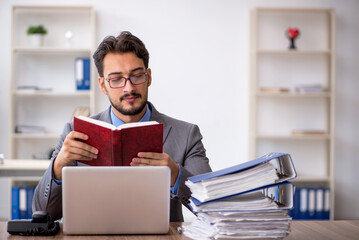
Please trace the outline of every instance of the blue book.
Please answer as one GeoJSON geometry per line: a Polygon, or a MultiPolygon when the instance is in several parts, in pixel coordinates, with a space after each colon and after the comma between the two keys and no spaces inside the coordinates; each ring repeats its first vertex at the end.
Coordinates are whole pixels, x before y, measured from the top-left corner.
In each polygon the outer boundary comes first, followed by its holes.
{"type": "Polygon", "coordinates": [[[331,203],[330,194],[330,190],[329,188],[325,188],[324,194],[324,198],[323,219],[325,220],[329,220],[330,218],[330,201],[331,203]]]}
{"type": "Polygon", "coordinates": [[[308,219],[309,215],[308,205],[309,201],[308,198],[308,194],[309,190],[306,188],[301,188],[300,191],[300,198],[299,215],[299,219],[308,219]]]}
{"type": "Polygon", "coordinates": [[[88,58],[76,58],[75,61],[75,74],[76,86],[77,90],[89,90],[90,88],[90,59],[88,58]]]}
{"type": "Polygon", "coordinates": [[[295,186],[294,197],[293,204],[293,208],[289,211],[289,215],[293,218],[291,219],[297,220],[295,219],[300,219],[300,208],[299,210],[300,204],[300,188],[296,187],[295,186]]]}
{"type": "Polygon", "coordinates": [[[192,196],[202,202],[204,202],[244,192],[258,188],[287,181],[296,177],[296,172],[290,155],[285,153],[270,153],[259,158],[240,164],[228,168],[195,176],[189,178],[185,183],[190,189],[192,193],[192,196]]]}
{"type": "Polygon", "coordinates": [[[202,202],[195,198],[190,198],[190,206],[194,212],[222,212],[231,211],[229,212],[238,211],[257,211],[280,210],[289,210],[293,208],[293,200],[294,188],[293,184],[288,182],[277,184],[252,190],[242,193],[237,194],[230,196],[217,199],[206,202],[202,202]]]}
{"type": "Polygon", "coordinates": [[[324,189],[322,188],[318,188],[316,189],[315,190],[315,219],[320,220],[324,219],[323,218],[324,210],[324,189]]]}
{"type": "Polygon", "coordinates": [[[27,192],[26,188],[23,187],[19,189],[19,205],[20,215],[20,219],[27,219],[27,192]]]}
{"type": "Polygon", "coordinates": [[[12,187],[11,196],[11,219],[16,220],[16,219],[20,219],[19,200],[19,190],[21,190],[17,187],[12,187]]]}
{"type": "Polygon", "coordinates": [[[27,200],[27,211],[26,218],[28,219],[32,219],[32,202],[35,188],[31,187],[30,187],[26,189],[27,191],[27,196],[26,194],[27,200]]]}
{"type": "Polygon", "coordinates": [[[316,210],[315,212],[316,206],[315,207],[316,202],[316,189],[314,188],[308,188],[308,204],[307,219],[316,219],[316,210]]]}

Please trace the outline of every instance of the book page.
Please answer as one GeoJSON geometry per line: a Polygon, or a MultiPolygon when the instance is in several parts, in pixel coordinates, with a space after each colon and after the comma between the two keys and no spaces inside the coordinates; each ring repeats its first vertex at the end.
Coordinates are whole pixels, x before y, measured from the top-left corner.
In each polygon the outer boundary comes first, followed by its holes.
{"type": "Polygon", "coordinates": [[[97,120],[89,117],[81,116],[83,115],[76,117],[78,118],[85,121],[101,126],[107,128],[114,130],[117,128],[113,125],[109,123],[103,121],[97,120]]]}
{"type": "Polygon", "coordinates": [[[145,122],[141,122],[127,123],[119,126],[115,129],[121,130],[122,129],[136,127],[146,126],[160,124],[156,121],[146,121],[145,122]]]}
{"type": "Polygon", "coordinates": [[[156,121],[137,122],[131,123],[126,123],[119,126],[117,128],[113,125],[109,123],[81,115],[81,116],[76,117],[78,118],[85,121],[98,125],[104,127],[114,130],[120,130],[122,129],[136,127],[153,125],[160,124],[156,121]]]}

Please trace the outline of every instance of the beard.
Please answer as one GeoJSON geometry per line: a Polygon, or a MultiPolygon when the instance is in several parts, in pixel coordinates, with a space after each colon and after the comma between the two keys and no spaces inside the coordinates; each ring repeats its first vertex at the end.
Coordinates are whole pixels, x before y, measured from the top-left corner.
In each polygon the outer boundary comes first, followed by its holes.
{"type": "MultiPolygon", "coordinates": [[[[109,100],[112,106],[119,112],[124,115],[129,116],[134,116],[140,114],[146,106],[147,102],[147,98],[142,98],[142,95],[137,93],[130,93],[132,94],[127,94],[123,95],[120,99],[120,103],[119,104],[116,105],[111,99],[109,96],[109,100]],[[130,96],[136,97],[141,99],[141,102],[139,106],[137,107],[133,107],[129,109],[126,109],[120,104],[123,100],[125,97],[129,97],[130,96]]],[[[131,104],[132,106],[134,105],[132,104],[131,104]]]]}

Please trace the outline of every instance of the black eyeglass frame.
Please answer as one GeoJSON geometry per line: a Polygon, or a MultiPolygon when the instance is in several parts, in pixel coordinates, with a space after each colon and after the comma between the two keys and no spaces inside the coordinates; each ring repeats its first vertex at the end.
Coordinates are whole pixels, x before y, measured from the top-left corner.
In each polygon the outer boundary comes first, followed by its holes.
{"type": "Polygon", "coordinates": [[[139,85],[144,83],[148,81],[148,72],[143,72],[145,73],[136,74],[134,74],[128,77],[129,78],[123,77],[119,78],[121,79],[125,79],[125,81],[123,85],[124,86],[118,87],[112,87],[111,84],[111,79],[105,78],[103,79],[106,80],[109,84],[110,88],[115,89],[122,88],[126,86],[127,81],[130,81],[132,85],[139,85]],[[141,75],[144,74],[146,77],[144,81],[140,83],[132,83],[134,82],[130,79],[135,76],[141,75]]]}

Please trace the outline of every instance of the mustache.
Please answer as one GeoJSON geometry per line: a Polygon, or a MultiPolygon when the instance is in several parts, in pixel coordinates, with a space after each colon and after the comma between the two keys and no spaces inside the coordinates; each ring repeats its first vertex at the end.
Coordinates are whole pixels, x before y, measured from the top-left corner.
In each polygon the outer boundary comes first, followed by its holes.
{"type": "Polygon", "coordinates": [[[122,101],[124,98],[129,97],[137,97],[141,98],[142,97],[141,94],[137,93],[129,93],[131,94],[126,94],[122,96],[121,96],[120,100],[122,101]]]}

